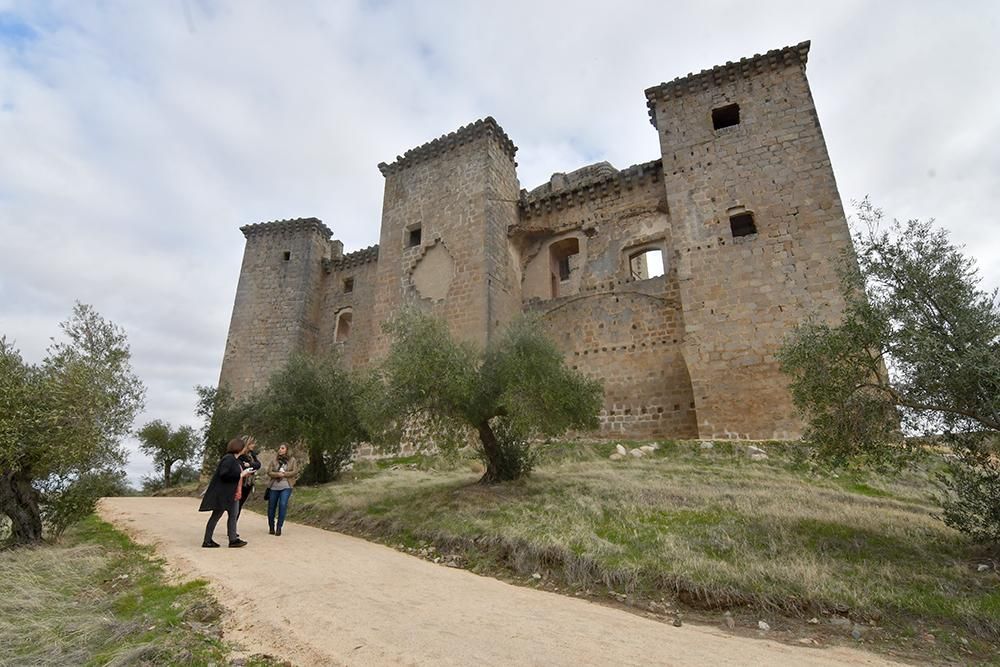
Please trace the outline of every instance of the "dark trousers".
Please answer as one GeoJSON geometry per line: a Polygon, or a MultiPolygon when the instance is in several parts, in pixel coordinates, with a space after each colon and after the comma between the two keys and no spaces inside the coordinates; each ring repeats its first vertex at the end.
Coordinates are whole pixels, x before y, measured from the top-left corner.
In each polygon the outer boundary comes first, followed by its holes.
{"type": "Polygon", "coordinates": [[[227,509],[223,510],[213,510],[207,522],[205,533],[204,542],[207,543],[211,541],[217,524],[223,513],[228,513],[227,526],[228,540],[232,542],[238,539],[237,527],[237,523],[239,512],[239,503],[234,498],[227,509]]]}
{"type": "Polygon", "coordinates": [[[268,523],[270,528],[274,528],[276,511],[277,509],[277,528],[281,528],[284,522],[287,510],[288,501],[292,491],[291,487],[276,491],[272,489],[269,494],[268,507],[268,523]]]}

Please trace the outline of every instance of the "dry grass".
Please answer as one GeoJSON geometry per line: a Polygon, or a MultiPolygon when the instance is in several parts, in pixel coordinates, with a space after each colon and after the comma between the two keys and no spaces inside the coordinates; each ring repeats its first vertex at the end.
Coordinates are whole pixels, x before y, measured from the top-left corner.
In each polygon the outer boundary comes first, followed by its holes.
{"type": "Polygon", "coordinates": [[[0,598],[3,602],[3,612],[0,616],[0,665],[162,665],[218,662],[226,656],[225,647],[215,638],[219,609],[199,581],[180,585],[166,585],[160,565],[143,549],[93,517],[69,532],[59,544],[0,552],[0,598]]]}
{"type": "Polygon", "coordinates": [[[990,644],[1000,640],[1000,576],[976,569],[991,556],[939,522],[931,480],[936,464],[931,458],[904,474],[884,476],[854,472],[837,475],[808,466],[794,446],[768,443],[769,461],[752,463],[725,444],[701,451],[697,443],[668,443],[651,458],[613,462],[606,458],[613,444],[558,444],[547,448],[543,465],[527,481],[491,487],[479,486],[467,463],[452,467],[434,460],[408,461],[398,469],[373,468],[326,487],[297,489],[290,516],[410,548],[428,545],[459,554],[470,569],[493,573],[498,567],[518,577],[537,574],[570,590],[605,589],[640,600],[668,598],[702,609],[745,608],[799,617],[837,613],[861,623],[891,624],[902,633],[919,634],[926,627],[948,627],[949,636],[990,644]]]}

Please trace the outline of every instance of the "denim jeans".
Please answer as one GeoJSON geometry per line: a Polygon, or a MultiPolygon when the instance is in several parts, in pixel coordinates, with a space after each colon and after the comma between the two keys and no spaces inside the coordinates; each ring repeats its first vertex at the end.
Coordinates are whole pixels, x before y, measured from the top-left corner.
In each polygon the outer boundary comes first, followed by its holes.
{"type": "Polygon", "coordinates": [[[289,498],[292,492],[292,488],[287,488],[276,491],[272,489],[270,492],[268,502],[268,524],[270,528],[282,528],[286,514],[289,498]],[[277,524],[275,524],[275,516],[277,508],[277,524]]]}

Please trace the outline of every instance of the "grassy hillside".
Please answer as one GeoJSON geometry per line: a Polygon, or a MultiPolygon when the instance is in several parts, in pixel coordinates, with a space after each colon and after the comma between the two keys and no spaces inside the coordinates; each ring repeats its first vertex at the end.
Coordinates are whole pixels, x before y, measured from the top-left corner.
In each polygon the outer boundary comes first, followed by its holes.
{"type": "Polygon", "coordinates": [[[805,463],[799,446],[775,443],[765,445],[769,459],[753,462],[727,443],[704,449],[697,443],[664,443],[651,457],[608,461],[614,444],[559,443],[545,447],[542,466],[524,482],[487,487],[476,484],[478,473],[467,463],[457,465],[420,457],[360,465],[339,482],[321,487],[295,489],[289,518],[360,535],[448,564],[572,594],[592,596],[671,620],[681,614],[757,633],[760,619],[772,626],[768,636],[814,644],[832,641],[859,642],[901,655],[980,660],[995,658],[1000,634],[1000,580],[993,554],[972,544],[937,520],[932,480],[937,463],[930,458],[914,469],[892,476],[822,471],[805,463]]]}

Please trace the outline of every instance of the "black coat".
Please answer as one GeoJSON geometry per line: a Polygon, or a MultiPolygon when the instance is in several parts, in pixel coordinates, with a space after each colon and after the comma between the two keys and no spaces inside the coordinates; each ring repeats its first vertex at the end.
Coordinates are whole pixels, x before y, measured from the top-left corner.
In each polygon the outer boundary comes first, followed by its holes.
{"type": "Polygon", "coordinates": [[[210,482],[202,499],[199,511],[224,510],[229,509],[234,501],[237,487],[242,473],[242,466],[234,454],[226,454],[220,461],[217,469],[210,482]]]}
{"type": "MultiPolygon", "coordinates": [[[[243,470],[252,469],[256,471],[261,468],[261,463],[253,450],[245,454],[241,455],[238,459],[243,470]]],[[[249,475],[243,479],[243,495],[245,500],[254,487],[255,475],[249,475]]]]}

